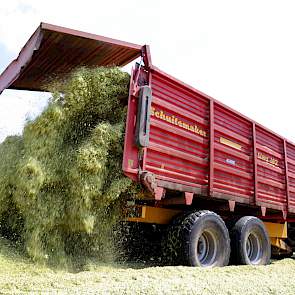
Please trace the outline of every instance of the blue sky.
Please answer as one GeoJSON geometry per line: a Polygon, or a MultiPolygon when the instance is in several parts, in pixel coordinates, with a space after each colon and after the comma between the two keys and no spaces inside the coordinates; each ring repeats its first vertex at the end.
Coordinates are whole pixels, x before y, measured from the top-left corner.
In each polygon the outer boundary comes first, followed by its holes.
{"type": "MultiPolygon", "coordinates": [[[[219,100],[271,129],[295,142],[294,117],[294,107],[295,89],[294,85],[295,69],[295,16],[294,18],[295,2],[291,0],[250,0],[246,1],[234,0],[188,0],[178,1],[158,0],[142,1],[132,0],[118,1],[114,0],[102,1],[90,0],[74,1],[60,0],[43,1],[37,0],[12,0],[1,2],[0,17],[0,68],[7,65],[17,54],[41,21],[98,34],[140,44],[150,44],[153,63],[161,69],[219,100]]],[[[0,135],[16,132],[21,132],[23,119],[28,113],[44,108],[44,100],[39,94],[6,92],[0,96],[0,135]]]]}

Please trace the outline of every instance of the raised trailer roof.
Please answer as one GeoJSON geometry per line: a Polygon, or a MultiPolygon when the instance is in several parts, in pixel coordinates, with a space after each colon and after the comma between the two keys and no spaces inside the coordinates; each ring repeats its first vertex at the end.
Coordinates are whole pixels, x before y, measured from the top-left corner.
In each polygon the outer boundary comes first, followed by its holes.
{"type": "Polygon", "coordinates": [[[88,33],[70,29],[45,23],[41,23],[40,25],[27,42],[20,52],[18,57],[12,61],[0,76],[0,94],[6,89],[33,90],[44,90],[44,83],[48,77],[67,73],[72,69],[78,66],[123,66],[142,55],[143,46],[88,33]]]}

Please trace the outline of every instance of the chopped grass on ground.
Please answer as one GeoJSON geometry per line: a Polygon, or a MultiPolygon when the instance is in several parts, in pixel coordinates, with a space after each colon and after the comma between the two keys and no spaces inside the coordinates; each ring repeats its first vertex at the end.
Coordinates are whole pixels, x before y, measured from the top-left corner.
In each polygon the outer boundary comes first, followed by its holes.
{"type": "Polygon", "coordinates": [[[216,294],[220,295],[227,294],[251,295],[256,294],[278,294],[291,295],[295,294],[295,282],[294,278],[295,268],[295,259],[286,259],[279,261],[274,261],[271,265],[254,267],[250,266],[231,266],[220,268],[206,269],[180,266],[176,267],[160,267],[137,264],[130,265],[104,264],[94,259],[88,259],[81,271],[76,273],[44,266],[37,263],[33,263],[28,259],[23,257],[22,253],[5,239],[0,239],[0,291],[6,294],[40,293],[59,294],[67,294],[71,293],[80,294],[177,294],[216,294]]]}

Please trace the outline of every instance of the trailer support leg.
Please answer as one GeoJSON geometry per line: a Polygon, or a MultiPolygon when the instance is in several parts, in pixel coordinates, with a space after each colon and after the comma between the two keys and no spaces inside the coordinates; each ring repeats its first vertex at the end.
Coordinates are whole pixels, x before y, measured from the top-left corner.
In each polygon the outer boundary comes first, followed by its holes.
{"type": "Polygon", "coordinates": [[[228,201],[230,212],[234,212],[235,208],[235,204],[236,202],[232,200],[230,200],[228,201]]]}
{"type": "Polygon", "coordinates": [[[165,189],[162,187],[156,187],[155,190],[155,200],[160,201],[165,194],[165,189]]]}
{"type": "Polygon", "coordinates": [[[194,194],[190,192],[185,192],[185,204],[187,205],[191,205],[193,200],[193,196],[194,194]]]}
{"type": "Polygon", "coordinates": [[[261,206],[261,213],[263,217],[266,215],[266,207],[261,206]]]}

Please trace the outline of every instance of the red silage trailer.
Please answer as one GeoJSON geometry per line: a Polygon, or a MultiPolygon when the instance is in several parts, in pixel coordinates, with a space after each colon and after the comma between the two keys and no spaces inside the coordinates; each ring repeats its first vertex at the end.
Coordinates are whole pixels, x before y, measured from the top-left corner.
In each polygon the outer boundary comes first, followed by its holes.
{"type": "Polygon", "coordinates": [[[141,60],[132,71],[130,85],[124,150],[123,169],[126,176],[143,184],[147,190],[145,198],[128,203],[129,221],[156,224],[170,224],[165,239],[166,252],[175,263],[203,266],[220,266],[227,265],[231,255],[233,263],[248,264],[269,264],[272,249],[274,254],[292,255],[295,244],[295,145],[259,124],[203,93],[161,71],[152,64],[148,45],[141,46],[99,36],[45,24],[41,24],[21,52],[18,59],[11,64],[0,77],[0,92],[6,88],[39,90],[42,83],[41,77],[67,71],[74,66],[81,65],[101,66],[114,65],[122,66],[141,56],[141,60]],[[63,51],[70,51],[72,57],[56,59],[56,53],[61,47],[63,51]],[[41,73],[42,63],[47,71],[41,73]]]}

